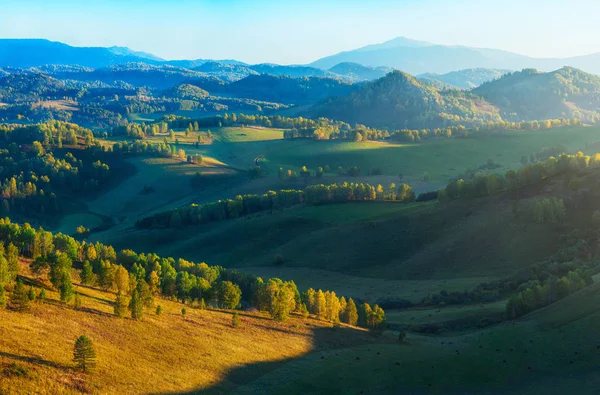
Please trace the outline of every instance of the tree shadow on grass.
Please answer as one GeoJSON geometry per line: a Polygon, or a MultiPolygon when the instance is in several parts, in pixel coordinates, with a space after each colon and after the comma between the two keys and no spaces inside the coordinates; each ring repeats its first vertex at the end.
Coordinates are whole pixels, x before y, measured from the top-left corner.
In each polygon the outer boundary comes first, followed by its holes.
{"type": "MultiPolygon", "coordinates": [[[[297,357],[274,361],[259,362],[238,366],[230,369],[226,374],[223,380],[210,387],[184,392],[176,392],[175,394],[187,395],[196,394],[211,394],[234,393],[238,387],[249,384],[261,377],[295,360],[305,357],[311,353],[325,351],[334,350],[376,343],[392,343],[394,339],[382,336],[375,336],[371,333],[354,329],[349,327],[327,328],[319,327],[313,329],[313,342],[312,349],[308,352],[297,357]]],[[[253,347],[249,343],[248,347],[253,347]]]]}
{"type": "Polygon", "coordinates": [[[71,369],[71,367],[66,365],[60,364],[55,362],[32,356],[27,356],[19,355],[2,351],[0,351],[0,359],[4,364],[9,363],[6,359],[16,361],[14,360],[39,365],[63,369],[71,369]]]}

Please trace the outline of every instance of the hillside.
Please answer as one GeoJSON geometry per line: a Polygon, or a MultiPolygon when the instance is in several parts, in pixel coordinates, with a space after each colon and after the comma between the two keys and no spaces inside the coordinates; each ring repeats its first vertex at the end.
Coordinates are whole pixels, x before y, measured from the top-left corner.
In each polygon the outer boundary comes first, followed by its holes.
{"type": "Polygon", "coordinates": [[[471,69],[456,71],[441,75],[429,73],[422,74],[417,76],[418,79],[427,81],[435,84],[438,83],[442,86],[452,87],[452,88],[469,90],[478,87],[482,84],[499,78],[509,72],[505,70],[487,69],[477,68],[479,69],[471,69]]]}
{"type": "Polygon", "coordinates": [[[519,119],[537,120],[566,117],[576,117],[589,120],[597,118],[600,112],[600,77],[595,76],[570,67],[565,67],[552,72],[545,73],[530,69],[512,73],[474,89],[473,93],[481,96],[498,107],[506,119],[511,120],[519,119]]]}
{"type": "Polygon", "coordinates": [[[459,46],[447,46],[417,41],[400,37],[380,44],[375,44],[325,57],[313,62],[310,66],[327,69],[344,62],[352,62],[367,66],[384,66],[399,69],[411,74],[435,73],[443,74],[458,70],[480,68],[519,70],[526,68],[536,68],[547,71],[556,69],[566,65],[579,68],[588,72],[600,74],[600,54],[595,54],[583,56],[559,59],[555,58],[534,58],[500,50],[459,46]]]}
{"type": "Polygon", "coordinates": [[[501,119],[496,109],[477,97],[465,92],[441,90],[428,83],[418,81],[415,77],[399,71],[394,71],[385,77],[373,82],[365,84],[356,91],[346,96],[330,99],[309,109],[306,114],[316,117],[324,117],[343,121],[351,124],[358,123],[373,127],[381,127],[394,129],[413,128],[431,128],[440,127],[457,122],[468,124],[478,120],[486,121],[501,119]]]}
{"type": "Polygon", "coordinates": [[[265,75],[252,75],[228,85],[224,90],[227,93],[239,97],[279,103],[310,104],[324,99],[329,97],[342,96],[352,92],[355,88],[352,84],[335,78],[319,77],[303,77],[297,78],[286,76],[265,75]]]}
{"type": "MultiPolygon", "coordinates": [[[[0,330],[2,337],[0,344],[0,393],[22,394],[33,393],[169,393],[204,390],[217,384],[221,390],[231,391],[299,357],[313,353],[332,352],[344,348],[387,341],[373,338],[363,331],[344,327],[334,330],[329,323],[297,316],[284,323],[278,323],[259,313],[241,312],[241,323],[239,328],[232,327],[232,311],[201,310],[187,306],[187,315],[182,317],[181,310],[184,305],[164,299],[156,300],[163,310],[161,316],[149,312],[141,321],[117,318],[113,314],[114,293],[82,285],[76,281],[75,288],[83,301],[79,309],[60,303],[58,294],[47,288],[47,299],[43,302],[35,302],[30,313],[0,309],[0,330]],[[85,375],[73,370],[72,354],[74,341],[83,333],[93,340],[98,357],[98,366],[93,375],[85,375]],[[8,374],[8,368],[13,362],[24,372],[21,376],[8,374]]],[[[27,262],[22,262],[23,279],[37,287],[48,285],[30,275],[27,262]]]]}

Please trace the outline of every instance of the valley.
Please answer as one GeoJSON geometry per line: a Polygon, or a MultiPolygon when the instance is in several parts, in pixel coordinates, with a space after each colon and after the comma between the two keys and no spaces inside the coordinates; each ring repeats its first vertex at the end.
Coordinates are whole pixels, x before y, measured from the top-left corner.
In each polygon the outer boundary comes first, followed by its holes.
{"type": "MultiPolygon", "coordinates": [[[[82,37],[65,43],[43,39],[0,38],[0,394],[400,394],[594,394],[599,386],[600,260],[600,80],[599,55],[534,57],[498,49],[398,38],[369,45],[393,18],[394,33],[427,19],[426,29],[448,29],[432,22],[470,17],[468,27],[455,23],[444,41],[469,31],[483,41],[503,14],[487,7],[490,31],[473,28],[483,20],[477,4],[459,14],[436,19],[444,4],[408,7],[316,4],[263,4],[251,12],[237,4],[168,4],[157,0],[131,12],[129,4],[55,5],[53,26],[31,19],[49,31],[64,34],[56,10],[69,17],[68,27],[82,37]],[[71,43],[108,41],[113,33],[136,38],[140,48],[163,48],[163,56],[119,46],[78,47],[71,43]],[[102,21],[107,37],[88,40],[98,26],[87,15],[102,21]],[[121,19],[112,10],[129,18],[127,34],[120,29],[121,19]],[[307,8],[328,16],[329,26],[316,14],[306,18],[307,8]],[[234,50],[260,62],[229,56],[234,50]],[[364,21],[377,21],[377,29],[365,29],[364,21]],[[68,7],[87,9],[77,16],[68,7]]],[[[572,51],[592,45],[573,36],[572,51]]],[[[531,29],[542,19],[537,14],[527,22],[531,29]]],[[[550,52],[559,54],[560,45],[555,37],[550,52]]],[[[523,4],[509,9],[527,15],[523,4]]],[[[517,41],[531,41],[527,31],[517,41]]],[[[594,13],[578,11],[578,19],[594,13]]]]}

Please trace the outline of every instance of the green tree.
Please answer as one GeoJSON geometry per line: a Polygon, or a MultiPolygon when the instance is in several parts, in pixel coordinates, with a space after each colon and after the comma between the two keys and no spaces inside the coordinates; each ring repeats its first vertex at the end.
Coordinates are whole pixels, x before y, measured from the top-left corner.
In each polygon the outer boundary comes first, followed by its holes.
{"type": "Polygon", "coordinates": [[[11,277],[13,281],[20,272],[19,257],[19,252],[17,247],[13,243],[9,243],[7,250],[8,269],[11,277]]]}
{"type": "Polygon", "coordinates": [[[11,296],[11,307],[18,311],[28,311],[30,307],[30,302],[27,291],[22,281],[18,279],[15,287],[11,296]]]}
{"type": "Polygon", "coordinates": [[[76,340],[74,348],[73,359],[75,363],[77,369],[85,373],[91,372],[95,369],[96,365],[96,353],[93,344],[92,340],[83,335],[76,340]]]}
{"type": "Polygon", "coordinates": [[[94,283],[94,275],[93,271],[92,266],[88,260],[86,260],[83,264],[81,275],[81,280],[82,284],[87,285],[93,285],[94,283]]]}
{"type": "Polygon", "coordinates": [[[185,307],[184,306],[181,310],[182,317],[185,318],[187,314],[187,311],[185,307]]]}
{"type": "Polygon", "coordinates": [[[138,289],[137,288],[133,291],[130,302],[129,307],[131,314],[132,319],[137,320],[141,320],[143,316],[143,302],[138,289]]]}
{"type": "Polygon", "coordinates": [[[32,287],[34,286],[30,286],[28,293],[28,299],[32,302],[36,300],[36,296],[37,296],[34,288],[32,287]]]}
{"type": "Polygon", "coordinates": [[[156,310],[156,315],[158,316],[162,315],[163,310],[161,305],[157,305],[156,310]]]}
{"type": "Polygon", "coordinates": [[[218,284],[218,294],[219,300],[221,307],[228,309],[234,309],[238,306],[241,299],[242,293],[240,287],[236,284],[229,281],[224,281],[218,284]]]}
{"type": "Polygon", "coordinates": [[[0,284],[0,309],[2,309],[6,307],[6,292],[3,284],[0,284]]]}

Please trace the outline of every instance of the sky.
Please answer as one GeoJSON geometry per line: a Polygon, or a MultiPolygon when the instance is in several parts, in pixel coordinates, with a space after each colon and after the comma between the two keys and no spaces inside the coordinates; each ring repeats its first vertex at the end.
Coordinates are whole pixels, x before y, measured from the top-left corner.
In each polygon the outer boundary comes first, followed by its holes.
{"type": "Polygon", "coordinates": [[[600,10],[600,0],[355,0],[14,0],[0,0],[0,38],[44,38],[77,46],[126,46],[135,50],[148,52],[166,59],[235,59],[250,63],[305,64],[325,56],[371,44],[383,42],[400,36],[445,45],[457,45],[501,49],[535,57],[568,57],[600,52],[600,24],[596,23],[600,10]]]}

